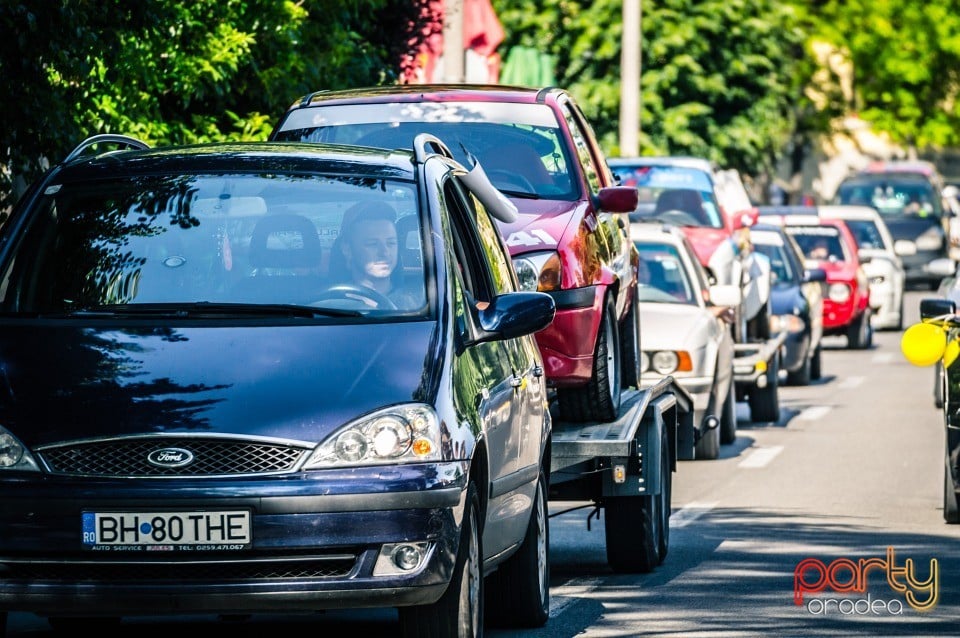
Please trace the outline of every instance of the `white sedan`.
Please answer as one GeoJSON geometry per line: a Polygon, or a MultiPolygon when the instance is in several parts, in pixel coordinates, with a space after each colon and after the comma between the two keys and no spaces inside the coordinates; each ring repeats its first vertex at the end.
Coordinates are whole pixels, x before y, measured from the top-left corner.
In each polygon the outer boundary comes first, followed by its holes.
{"type": "Polygon", "coordinates": [[[732,366],[734,345],[731,328],[725,316],[732,320],[730,308],[740,303],[740,288],[730,285],[709,285],[706,273],[685,236],[678,228],[658,222],[633,222],[631,226],[631,237],[640,254],[639,277],[639,294],[642,336],[641,385],[646,388],[669,374],[692,395],[694,402],[694,423],[699,433],[695,455],[698,460],[718,458],[720,443],[732,443],[736,437],[736,400],[732,366]]]}

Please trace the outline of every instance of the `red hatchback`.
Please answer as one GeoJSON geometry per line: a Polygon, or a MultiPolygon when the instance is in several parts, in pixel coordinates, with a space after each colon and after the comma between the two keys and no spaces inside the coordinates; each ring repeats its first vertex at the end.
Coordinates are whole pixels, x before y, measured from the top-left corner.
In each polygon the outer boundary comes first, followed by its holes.
{"type": "Polygon", "coordinates": [[[536,89],[493,85],[390,86],[311,94],[293,103],[271,134],[271,139],[355,144],[385,148],[409,147],[418,133],[430,133],[444,142],[463,165],[475,168],[477,161],[495,185],[519,209],[518,221],[499,224],[522,286],[553,295],[557,312],[553,324],[537,334],[549,384],[556,389],[560,417],[570,421],[611,420],[618,415],[621,389],[639,385],[640,328],[636,297],[638,254],[628,236],[629,214],[637,205],[637,189],[617,185],[591,127],[571,95],[559,88],[536,89]]]}
{"type": "Polygon", "coordinates": [[[846,223],[838,219],[825,219],[816,214],[763,215],[764,221],[780,221],[799,245],[804,253],[808,268],[823,268],[827,275],[823,306],[823,335],[846,335],[849,348],[856,349],[866,349],[872,346],[871,311],[869,297],[869,282],[859,260],[855,238],[846,223]]]}

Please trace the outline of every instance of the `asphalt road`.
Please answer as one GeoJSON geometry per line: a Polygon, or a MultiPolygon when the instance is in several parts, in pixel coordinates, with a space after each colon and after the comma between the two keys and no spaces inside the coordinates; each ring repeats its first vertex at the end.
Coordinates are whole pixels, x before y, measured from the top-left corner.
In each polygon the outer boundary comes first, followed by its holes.
{"type": "MultiPolygon", "coordinates": [[[[960,634],[960,526],[945,525],[941,516],[943,427],[941,414],[933,405],[933,369],[908,365],[899,351],[900,332],[878,332],[869,351],[847,351],[844,338],[828,338],[823,358],[823,378],[807,387],[781,387],[781,419],[776,423],[750,423],[746,404],[738,405],[739,429],[736,444],[724,446],[717,461],[683,461],[675,474],[669,552],[664,564],[648,575],[615,575],[606,564],[603,517],[588,519],[589,509],[560,513],[570,502],[551,506],[551,617],[544,629],[524,631],[487,630],[487,636],[539,638],[655,636],[939,636],[960,634]],[[823,591],[803,591],[802,605],[795,604],[795,575],[799,571],[809,590],[822,579],[823,591]],[[860,560],[869,561],[864,578],[856,580],[860,560]]],[[[232,636],[260,636],[264,630],[327,635],[396,636],[396,614],[391,610],[325,612],[309,618],[256,617],[229,625],[212,617],[126,619],[114,634],[166,635],[173,631],[229,631],[232,636]]],[[[46,620],[27,614],[12,614],[7,635],[24,637],[52,635],[46,620]]],[[[916,320],[919,299],[929,293],[909,292],[906,304],[909,322],[916,320]]]]}

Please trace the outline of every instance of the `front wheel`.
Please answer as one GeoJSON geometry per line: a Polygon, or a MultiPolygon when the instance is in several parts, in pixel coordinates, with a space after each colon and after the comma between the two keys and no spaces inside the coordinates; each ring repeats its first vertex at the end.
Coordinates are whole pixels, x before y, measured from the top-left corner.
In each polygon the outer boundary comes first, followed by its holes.
{"type": "Polygon", "coordinates": [[[607,296],[594,350],[592,377],[585,386],[569,388],[557,388],[558,408],[561,420],[576,422],[598,421],[605,422],[613,421],[618,415],[620,406],[621,372],[619,334],[613,299],[607,296]]]}
{"type": "Polygon", "coordinates": [[[822,377],[822,359],[821,346],[819,342],[815,349],[811,362],[810,376],[811,380],[820,380],[822,377]]]}
{"type": "Polygon", "coordinates": [[[943,513],[944,521],[949,524],[955,524],[960,523],[960,506],[958,506],[958,500],[955,486],[951,474],[949,466],[945,464],[944,471],[943,513]]]}
{"type": "Polygon", "coordinates": [[[779,418],[779,395],[778,391],[779,365],[779,356],[773,356],[766,372],[767,383],[764,388],[753,388],[748,398],[752,422],[777,422],[779,418]]]}
{"type": "Polygon", "coordinates": [[[736,441],[737,433],[736,398],[735,382],[731,379],[730,386],[727,399],[724,404],[720,422],[720,444],[731,444],[736,441]]]}
{"type": "Polygon", "coordinates": [[[480,502],[476,484],[471,480],[467,489],[465,513],[462,523],[461,536],[452,578],[446,591],[435,604],[399,608],[401,635],[405,638],[444,638],[448,637],[473,638],[483,635],[483,613],[484,593],[481,563],[482,551],[482,541],[479,531],[480,502]]]}
{"type": "Polygon", "coordinates": [[[549,582],[550,578],[547,485],[546,470],[541,468],[532,511],[523,543],[516,553],[488,578],[486,589],[487,597],[487,613],[493,624],[500,626],[530,628],[542,627],[547,621],[549,610],[549,582]]]}

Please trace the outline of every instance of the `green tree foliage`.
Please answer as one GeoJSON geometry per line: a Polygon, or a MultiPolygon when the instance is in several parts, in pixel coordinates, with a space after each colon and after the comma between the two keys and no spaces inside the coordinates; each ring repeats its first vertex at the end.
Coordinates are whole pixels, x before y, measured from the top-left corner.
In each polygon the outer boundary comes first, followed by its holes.
{"type": "Polygon", "coordinates": [[[839,56],[852,64],[852,91],[833,95],[832,108],[854,110],[877,130],[888,132],[895,142],[920,148],[960,145],[960,104],[956,101],[960,85],[960,1],[918,2],[914,0],[830,0],[819,4],[815,18],[810,21],[812,42],[822,41],[830,44],[839,56]]]}
{"type": "MultiPolygon", "coordinates": [[[[659,0],[642,5],[641,105],[640,140],[642,154],[697,155],[754,175],[770,168],[789,139],[799,112],[806,104],[803,94],[803,39],[798,16],[791,6],[772,0],[659,0]]],[[[509,36],[502,49],[515,45],[538,46],[557,56],[557,80],[574,94],[593,124],[606,153],[611,156],[620,155],[618,146],[622,23],[622,0],[495,0],[494,4],[509,36]]]]}
{"type": "Polygon", "coordinates": [[[403,71],[404,56],[427,34],[430,12],[427,0],[138,0],[0,2],[0,88],[7,97],[4,126],[0,130],[0,206],[7,204],[51,161],[59,161],[84,137],[104,132],[134,135],[152,145],[212,141],[265,139],[273,123],[293,100],[312,91],[395,82],[403,71]]]}

